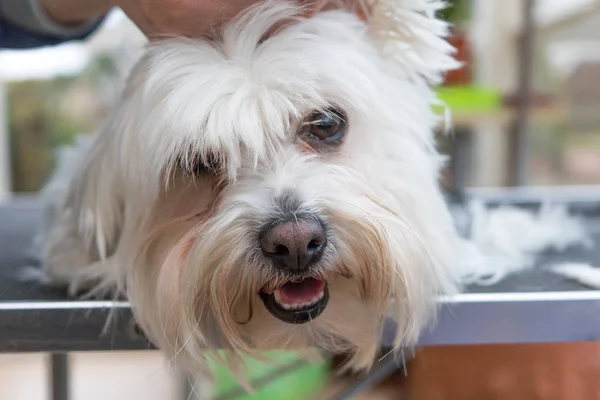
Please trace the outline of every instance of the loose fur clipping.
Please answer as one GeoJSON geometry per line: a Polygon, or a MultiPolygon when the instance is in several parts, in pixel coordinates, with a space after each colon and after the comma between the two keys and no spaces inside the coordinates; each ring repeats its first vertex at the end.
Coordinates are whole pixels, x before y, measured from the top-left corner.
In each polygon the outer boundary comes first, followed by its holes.
{"type": "Polygon", "coordinates": [[[84,289],[89,295],[120,294],[128,297],[137,321],[149,338],[179,367],[193,374],[205,373],[209,355],[226,364],[243,381],[242,354],[259,357],[265,349],[280,348],[309,352],[315,348],[352,355],[347,368],[366,370],[373,364],[385,318],[397,322],[396,351],[415,344],[422,328],[432,320],[438,295],[456,293],[460,283],[453,268],[455,231],[437,181],[444,159],[437,153],[433,132],[440,119],[431,108],[437,101],[432,85],[441,82],[444,72],[456,66],[447,41],[448,25],[435,17],[444,2],[424,0],[389,0],[363,3],[365,21],[352,9],[331,9],[306,19],[295,2],[271,1],[257,5],[226,25],[216,38],[170,38],[152,42],[131,73],[124,92],[100,133],[93,137],[74,167],[66,168],[48,184],[45,197],[47,208],[40,258],[51,281],[68,285],[74,294],[84,289]],[[322,257],[308,271],[295,275],[279,270],[259,248],[259,238],[267,226],[300,218],[317,221],[327,234],[322,257]],[[258,294],[269,293],[283,284],[309,278],[328,283],[329,303],[318,317],[303,324],[289,324],[273,316],[258,294]],[[325,141],[304,129],[313,114],[340,117],[341,139],[325,141]]]}
{"type": "MultiPolygon", "coordinates": [[[[569,214],[566,206],[545,204],[536,212],[516,207],[505,206],[489,209],[480,201],[472,201],[468,206],[471,216],[471,228],[466,239],[459,240],[457,266],[463,284],[491,285],[499,282],[507,276],[533,267],[538,255],[547,250],[563,251],[572,246],[580,245],[588,248],[593,246],[593,241],[579,217],[569,214]]],[[[572,269],[565,266],[554,270],[563,274],[572,269]]],[[[578,268],[574,274],[582,269],[578,268]]]]}
{"type": "Polygon", "coordinates": [[[570,262],[566,263],[561,263],[553,266],[551,270],[555,273],[593,289],[600,289],[600,268],[591,265],[587,263],[570,262]]]}

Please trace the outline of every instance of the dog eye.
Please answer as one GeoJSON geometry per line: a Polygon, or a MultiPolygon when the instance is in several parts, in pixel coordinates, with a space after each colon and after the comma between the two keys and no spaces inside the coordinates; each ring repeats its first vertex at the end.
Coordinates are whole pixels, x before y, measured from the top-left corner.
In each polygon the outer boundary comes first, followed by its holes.
{"type": "Polygon", "coordinates": [[[198,176],[202,173],[218,173],[221,169],[219,161],[215,156],[209,155],[203,159],[201,156],[180,157],[178,161],[179,166],[186,174],[194,176],[198,176]]]}
{"type": "Polygon", "coordinates": [[[304,121],[301,133],[311,139],[329,143],[338,141],[345,134],[346,122],[342,113],[334,109],[330,109],[325,112],[314,112],[304,121]]]}

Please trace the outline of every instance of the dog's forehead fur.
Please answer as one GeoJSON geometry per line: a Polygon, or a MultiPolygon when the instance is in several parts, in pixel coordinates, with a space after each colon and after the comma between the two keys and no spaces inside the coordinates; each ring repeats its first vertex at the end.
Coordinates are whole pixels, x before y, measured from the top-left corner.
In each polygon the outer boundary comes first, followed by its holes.
{"type": "Polygon", "coordinates": [[[430,99],[429,93],[416,91],[414,85],[383,72],[388,67],[368,37],[365,23],[351,14],[340,11],[324,12],[310,19],[294,18],[297,9],[276,4],[227,26],[219,40],[177,38],[161,41],[152,46],[138,65],[128,88],[129,101],[140,114],[139,118],[128,118],[139,125],[130,130],[129,140],[135,141],[141,157],[151,162],[147,170],[160,171],[171,167],[178,156],[189,152],[220,157],[233,177],[242,166],[255,165],[280,151],[280,145],[289,142],[295,136],[294,125],[312,110],[333,106],[344,111],[350,121],[351,133],[346,152],[350,153],[357,132],[364,137],[356,148],[363,153],[368,142],[381,142],[380,132],[392,125],[428,146],[432,144],[430,131],[419,113],[430,99]],[[275,34],[264,37],[275,26],[279,27],[275,34]],[[397,93],[407,93],[400,99],[397,93]]]}

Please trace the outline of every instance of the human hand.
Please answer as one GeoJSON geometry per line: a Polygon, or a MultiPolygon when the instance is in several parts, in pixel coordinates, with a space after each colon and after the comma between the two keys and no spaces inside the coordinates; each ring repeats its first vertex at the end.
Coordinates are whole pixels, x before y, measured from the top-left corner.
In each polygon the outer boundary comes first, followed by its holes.
{"type": "MultiPolygon", "coordinates": [[[[195,36],[210,35],[223,24],[260,0],[229,0],[225,1],[213,0],[39,0],[42,5],[49,15],[58,22],[68,25],[81,23],[98,17],[106,13],[113,7],[120,7],[131,20],[149,37],[171,36],[175,35],[184,36],[195,36]]],[[[302,0],[301,3],[306,7],[308,15],[312,15],[328,2],[325,0],[302,0]]]]}
{"type": "Polygon", "coordinates": [[[223,24],[251,6],[259,2],[259,0],[228,0],[224,1],[214,0],[116,0],[117,4],[138,27],[149,37],[167,35],[193,36],[210,35],[214,32],[223,24]]]}

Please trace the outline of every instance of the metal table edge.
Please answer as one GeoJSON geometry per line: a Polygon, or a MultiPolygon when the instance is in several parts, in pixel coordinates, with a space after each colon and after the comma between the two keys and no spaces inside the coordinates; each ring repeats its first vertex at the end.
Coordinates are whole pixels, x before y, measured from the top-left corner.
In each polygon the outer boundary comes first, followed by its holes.
{"type": "MultiPolygon", "coordinates": [[[[496,293],[470,293],[439,297],[439,310],[435,320],[421,335],[417,346],[571,342],[600,340],[600,291],[578,291],[574,292],[496,293]]],[[[107,337],[103,331],[109,311],[116,310],[131,318],[128,302],[94,301],[74,301],[0,301],[0,321],[17,321],[18,335],[11,331],[11,324],[0,324],[0,352],[73,351],[100,350],[141,350],[150,348],[147,343],[132,335],[130,324],[122,324],[107,337]],[[36,323],[46,326],[42,333],[36,323]],[[69,328],[65,328],[65,321],[69,321],[69,328]]],[[[395,326],[389,322],[384,330],[381,345],[385,348],[392,347],[395,339],[395,326]]]]}

